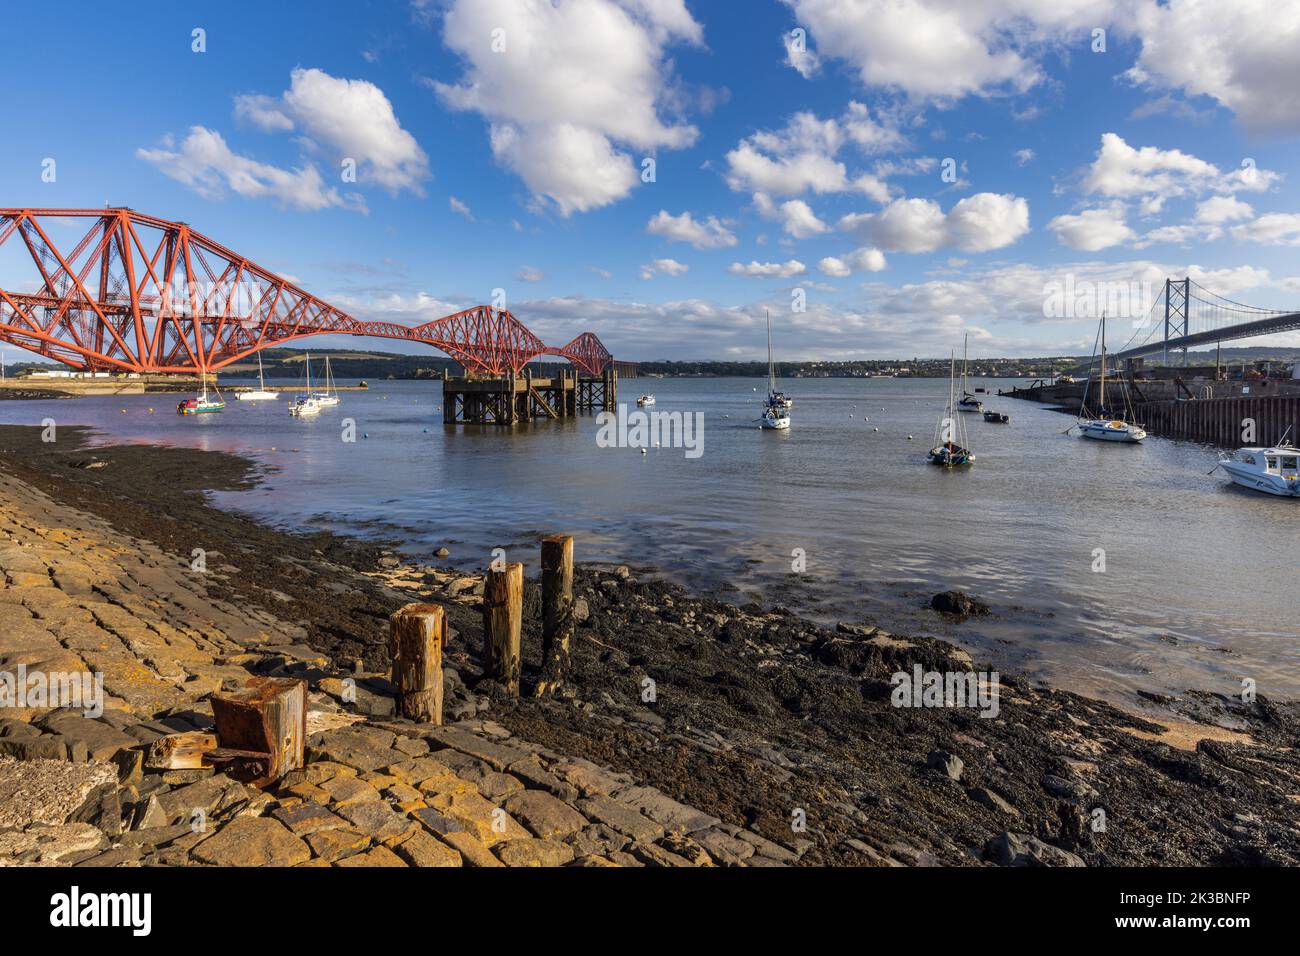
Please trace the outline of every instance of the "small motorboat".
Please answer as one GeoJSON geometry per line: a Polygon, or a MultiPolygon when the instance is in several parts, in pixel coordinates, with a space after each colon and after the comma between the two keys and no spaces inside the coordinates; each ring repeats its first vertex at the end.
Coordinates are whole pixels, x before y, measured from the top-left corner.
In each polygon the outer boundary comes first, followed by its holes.
{"type": "Polygon", "coordinates": [[[317,397],[307,397],[296,400],[289,408],[289,414],[294,417],[304,417],[319,414],[324,406],[317,397]]]}
{"type": "Polygon", "coordinates": [[[983,417],[986,422],[1005,424],[1009,423],[1009,415],[991,410],[984,410],[983,417]]]}
{"type": "Polygon", "coordinates": [[[646,394],[641,396],[636,400],[636,404],[641,407],[645,407],[652,406],[656,404],[655,396],[651,394],[646,394]]]}
{"type": "Polygon", "coordinates": [[[1300,497],[1300,449],[1287,443],[1268,448],[1256,447],[1239,448],[1233,455],[1222,454],[1218,464],[1235,483],[1244,487],[1274,495],[1290,497],[1300,497]]]}

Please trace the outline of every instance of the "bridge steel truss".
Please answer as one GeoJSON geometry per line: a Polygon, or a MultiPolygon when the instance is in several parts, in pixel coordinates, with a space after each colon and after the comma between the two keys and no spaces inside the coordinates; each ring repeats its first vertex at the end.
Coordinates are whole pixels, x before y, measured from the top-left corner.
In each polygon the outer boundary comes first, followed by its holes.
{"type": "Polygon", "coordinates": [[[593,333],[585,332],[563,347],[548,347],[509,311],[481,305],[413,327],[393,323],[361,321],[181,223],[164,220],[124,208],[90,209],[8,209],[0,209],[0,276],[7,275],[5,255],[18,248],[17,259],[29,258],[36,271],[23,291],[0,287],[0,339],[81,370],[147,373],[195,373],[217,371],[260,350],[310,335],[331,334],[378,337],[422,343],[445,352],[472,373],[495,376],[521,372],[528,363],[546,354],[566,359],[588,376],[601,376],[616,360],[593,333]],[[66,242],[89,225],[70,248],[66,242]]]}

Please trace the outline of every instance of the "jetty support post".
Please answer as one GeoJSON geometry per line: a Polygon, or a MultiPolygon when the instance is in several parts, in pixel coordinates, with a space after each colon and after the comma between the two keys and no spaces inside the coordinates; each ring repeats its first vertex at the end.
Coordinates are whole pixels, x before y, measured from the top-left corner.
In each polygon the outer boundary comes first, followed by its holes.
{"type": "Polygon", "coordinates": [[[303,768],[306,731],[306,682],[299,679],[252,677],[240,688],[232,692],[212,695],[210,701],[220,747],[208,753],[206,761],[255,786],[264,786],[291,770],[303,768]]]}
{"type": "Polygon", "coordinates": [[[496,680],[512,695],[518,696],[520,688],[523,579],[523,564],[514,562],[501,569],[489,569],[486,575],[483,602],[484,631],[487,650],[487,675],[496,680]]]}
{"type": "Polygon", "coordinates": [[[573,600],[573,536],[555,534],[543,538],[541,548],[542,628],[542,666],[540,678],[534,689],[534,696],[541,697],[554,692],[560,685],[570,670],[570,650],[574,627],[573,600]]]}
{"type": "Polygon", "coordinates": [[[444,689],[442,655],[447,639],[447,619],[442,607],[433,604],[413,603],[406,605],[391,615],[389,641],[392,680],[397,689],[397,710],[401,717],[424,723],[442,725],[444,689]]]}

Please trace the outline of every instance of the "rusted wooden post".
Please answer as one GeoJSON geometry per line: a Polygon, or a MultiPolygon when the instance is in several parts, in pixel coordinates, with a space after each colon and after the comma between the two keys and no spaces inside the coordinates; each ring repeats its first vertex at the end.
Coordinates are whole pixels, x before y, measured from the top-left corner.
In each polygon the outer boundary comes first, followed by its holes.
{"type": "Polygon", "coordinates": [[[447,621],[442,607],[431,604],[413,603],[406,605],[391,615],[389,643],[392,680],[397,689],[397,710],[399,715],[408,719],[441,725],[444,693],[442,651],[447,639],[447,621]]]}
{"type": "Polygon", "coordinates": [[[306,733],[306,683],[302,680],[282,678],[252,677],[238,690],[224,694],[215,694],[210,698],[220,748],[208,753],[207,761],[224,768],[232,775],[258,786],[274,781],[287,772],[304,766],[304,745],[306,733]]]}
{"type": "Polygon", "coordinates": [[[487,675],[501,683],[512,695],[518,695],[520,684],[520,655],[523,585],[523,564],[508,564],[503,570],[489,570],[486,577],[483,602],[484,629],[487,648],[487,675]]]}
{"type": "Polygon", "coordinates": [[[570,668],[570,646],[574,628],[573,607],[573,537],[566,535],[550,535],[543,538],[541,547],[542,629],[542,666],[540,678],[534,689],[534,696],[540,697],[553,692],[559,687],[570,668]]]}

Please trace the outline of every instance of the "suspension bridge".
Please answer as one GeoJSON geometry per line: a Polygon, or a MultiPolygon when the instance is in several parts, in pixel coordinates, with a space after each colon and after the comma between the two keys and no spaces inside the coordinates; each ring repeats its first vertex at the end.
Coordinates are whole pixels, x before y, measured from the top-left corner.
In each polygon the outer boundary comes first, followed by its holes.
{"type": "Polygon", "coordinates": [[[1109,354],[1111,358],[1121,361],[1160,353],[1167,365],[1170,351],[1182,350],[1185,365],[1187,349],[1227,341],[1300,329],[1300,311],[1262,308],[1233,301],[1206,289],[1188,277],[1181,279],[1166,278],[1163,294],[1154,301],[1147,315],[1121,350],[1109,354]]]}
{"type": "Polygon", "coordinates": [[[445,352],[469,372],[491,376],[519,376],[531,362],[543,356],[560,357],[588,376],[635,372],[633,364],[617,362],[593,332],[584,332],[562,347],[548,346],[507,310],[481,305],[414,326],[357,319],[180,222],[172,222],[124,208],[101,209],[0,209],[0,276],[27,269],[27,276],[0,289],[0,340],[79,369],[125,373],[209,373],[239,362],[260,350],[309,336],[327,334],[376,337],[423,344],[445,352]],[[68,247],[65,237],[80,237],[68,247]]]}

